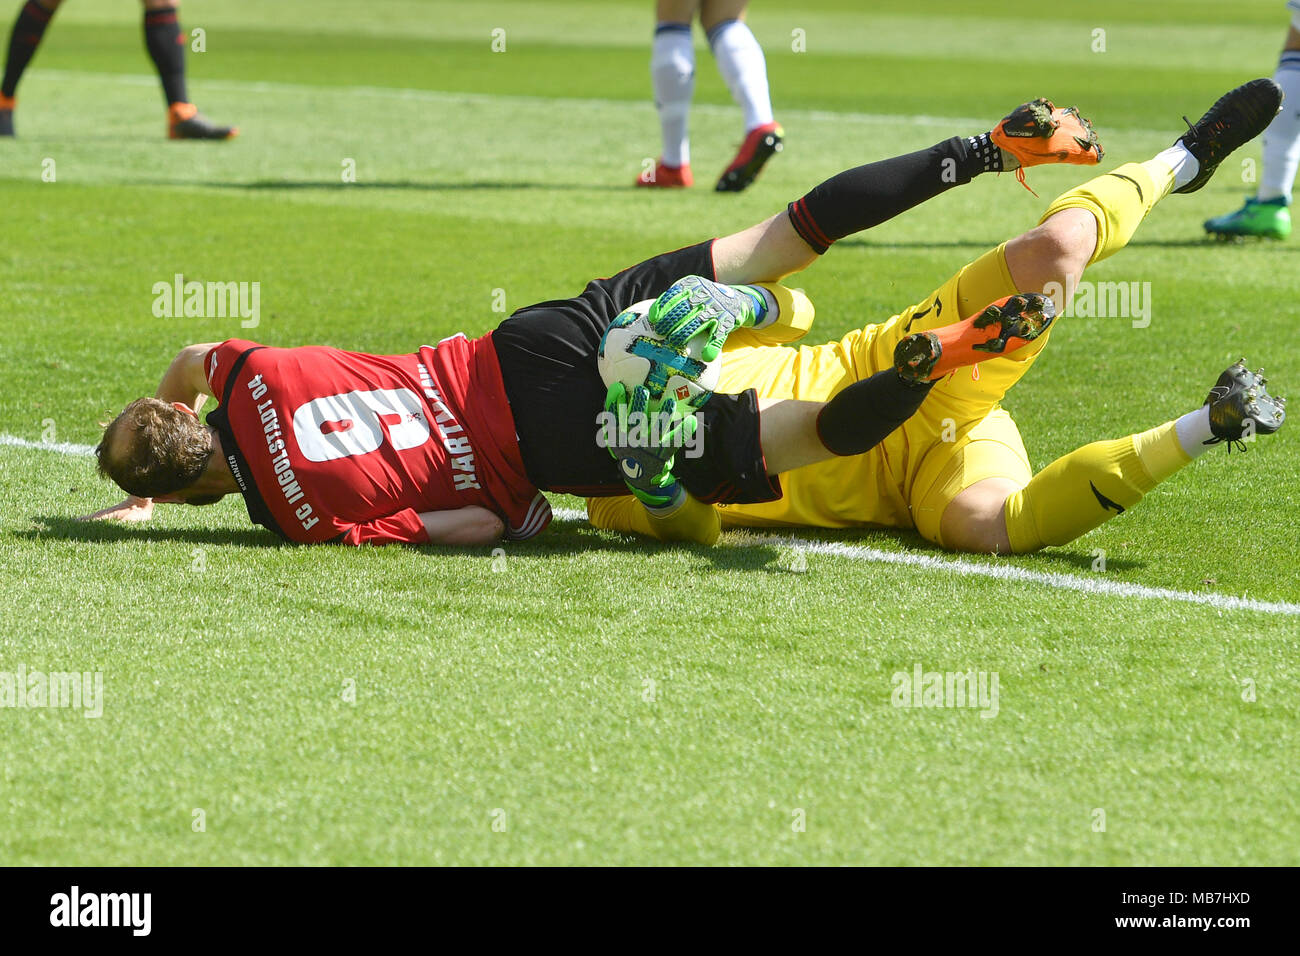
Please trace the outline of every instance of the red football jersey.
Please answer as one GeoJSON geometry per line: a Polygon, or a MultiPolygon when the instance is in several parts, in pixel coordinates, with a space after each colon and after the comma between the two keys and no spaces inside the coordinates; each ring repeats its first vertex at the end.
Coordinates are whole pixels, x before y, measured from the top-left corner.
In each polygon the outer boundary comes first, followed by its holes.
{"type": "Polygon", "coordinates": [[[229,340],[212,349],[204,361],[207,378],[221,406],[207,417],[222,435],[228,461],[244,495],[251,519],[296,542],[338,541],[349,544],[429,541],[419,513],[478,505],[499,514],[513,539],[531,537],[544,529],[552,517],[548,502],[526,477],[491,336],[471,340],[458,335],[414,354],[379,356],[322,347],[272,348],[244,340],[229,340]]]}

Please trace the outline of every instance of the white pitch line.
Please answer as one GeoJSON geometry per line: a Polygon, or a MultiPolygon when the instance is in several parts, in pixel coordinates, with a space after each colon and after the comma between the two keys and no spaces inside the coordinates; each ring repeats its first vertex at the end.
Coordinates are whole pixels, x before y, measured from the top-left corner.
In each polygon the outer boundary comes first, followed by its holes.
{"type": "Polygon", "coordinates": [[[7,434],[0,434],[0,446],[8,446],[44,450],[68,455],[85,456],[93,455],[94,446],[69,443],[53,443],[33,441],[7,434]]]}
{"type": "MultiPolygon", "coordinates": [[[[990,564],[932,555],[886,551],[861,545],[732,531],[723,537],[733,547],[776,546],[807,554],[824,554],[859,561],[919,568],[923,570],[986,578],[1007,582],[1036,584],[1057,589],[1102,596],[1171,601],[1206,606],[1229,611],[1241,610],[1285,616],[1300,616],[1300,603],[1265,601],[1210,592],[1204,593],[1151,587],[1099,577],[1089,577],[1032,570],[1009,564],[990,564]]],[[[82,456],[93,455],[93,446],[68,443],[45,443],[0,433],[0,445],[82,456]]],[[[553,513],[555,520],[567,523],[587,520],[585,511],[558,507],[553,513]]]]}
{"type": "MultiPolygon", "coordinates": [[[[992,564],[925,554],[887,551],[855,544],[821,541],[776,535],[760,535],[744,531],[731,531],[722,538],[733,547],[775,546],[807,554],[824,554],[858,561],[913,567],[926,570],[1019,583],[1027,583],[1100,596],[1172,601],[1207,606],[1222,610],[1245,610],[1285,616],[1300,616],[1300,603],[1266,601],[1214,593],[1193,592],[1145,586],[1098,576],[1090,577],[1032,570],[1005,563],[992,564]]],[[[556,509],[555,516],[560,521],[585,521],[585,512],[572,509],[556,509]]]]}
{"type": "Polygon", "coordinates": [[[1098,576],[1090,577],[1032,570],[1009,564],[989,564],[922,554],[886,551],[864,546],[835,542],[825,542],[777,536],[750,536],[753,544],[779,545],[808,553],[835,555],[855,560],[906,566],[1013,582],[1038,584],[1058,589],[1105,596],[1165,600],[1208,606],[1222,610],[1247,610],[1270,614],[1300,616],[1300,603],[1265,601],[1210,592],[1204,593],[1145,586],[1098,576]]]}

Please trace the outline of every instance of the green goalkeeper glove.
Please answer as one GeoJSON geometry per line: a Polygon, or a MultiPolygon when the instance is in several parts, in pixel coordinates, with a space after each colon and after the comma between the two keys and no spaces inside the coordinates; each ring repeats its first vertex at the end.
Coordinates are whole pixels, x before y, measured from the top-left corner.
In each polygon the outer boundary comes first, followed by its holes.
{"type": "Polygon", "coordinates": [[[693,437],[698,427],[698,421],[690,408],[680,404],[672,397],[665,398],[652,409],[649,390],[644,386],[636,386],[629,394],[623,383],[615,382],[608,387],[605,408],[610,417],[606,419],[601,442],[618,462],[624,480],[629,489],[649,510],[661,511],[673,508],[682,502],[686,494],[672,473],[676,451],[693,437]]]}
{"type": "Polygon", "coordinates": [[[727,338],[734,329],[756,324],[767,311],[766,302],[760,290],[742,286],[733,287],[693,275],[680,279],[655,300],[648,313],[648,318],[656,332],[675,348],[684,349],[690,340],[701,335],[708,335],[708,340],[700,353],[705,363],[714,361],[720,354],[727,338]]]}

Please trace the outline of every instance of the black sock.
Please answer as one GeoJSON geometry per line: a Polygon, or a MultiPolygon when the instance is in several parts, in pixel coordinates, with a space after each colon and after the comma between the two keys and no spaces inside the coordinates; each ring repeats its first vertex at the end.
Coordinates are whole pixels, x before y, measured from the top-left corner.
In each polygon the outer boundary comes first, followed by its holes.
{"type": "Polygon", "coordinates": [[[12,30],[3,82],[0,86],[0,93],[8,97],[13,97],[22,74],[31,60],[53,14],[34,0],[28,0],[21,10],[12,30]]]}
{"type": "Polygon", "coordinates": [[[185,77],[185,38],[180,29],[176,7],[171,7],[144,11],[144,30],[146,46],[158,72],[168,104],[188,101],[185,77]]]}
{"type": "Polygon", "coordinates": [[[955,186],[964,184],[986,169],[984,156],[971,147],[972,138],[953,137],[928,149],[862,166],[841,173],[824,182],[788,207],[789,218],[799,235],[818,253],[824,253],[834,241],[879,224],[938,195],[955,186]]]}
{"type": "Polygon", "coordinates": [[[816,423],[818,436],[826,448],[838,456],[858,455],[868,451],[901,425],[917,411],[932,387],[932,381],[915,384],[905,382],[894,368],[881,371],[867,379],[856,382],[835,395],[821,410],[816,423]]]}
{"type": "Polygon", "coordinates": [[[1002,149],[993,143],[990,132],[971,137],[967,137],[966,141],[971,151],[978,159],[982,165],[982,172],[1004,172],[1002,149]]]}

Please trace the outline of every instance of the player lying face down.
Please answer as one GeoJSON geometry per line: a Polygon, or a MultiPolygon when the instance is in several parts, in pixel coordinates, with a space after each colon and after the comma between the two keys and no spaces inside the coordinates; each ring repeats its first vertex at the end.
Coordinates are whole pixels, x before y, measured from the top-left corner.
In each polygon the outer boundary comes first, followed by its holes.
{"type": "MultiPolygon", "coordinates": [[[[153,403],[136,404],[109,427],[98,450],[102,469],[133,497],[93,517],[143,520],[152,516],[154,501],[204,501],[239,490],[253,520],[294,541],[482,543],[500,536],[526,539],[546,527],[551,513],[539,489],[602,497],[634,493],[663,498],[666,485],[647,486],[654,465],[632,478],[625,464],[640,449],[601,447],[596,426],[608,400],[594,360],[604,332],[624,308],[657,297],[685,275],[728,284],[774,281],[809,265],[830,241],[876,224],[982,173],[1048,162],[1096,163],[1101,153],[1095,135],[1077,114],[1038,100],[1017,109],[990,133],[947,140],[925,150],[840,173],[776,216],[740,233],[655,257],[610,278],[594,281],[577,297],[526,307],[479,340],[455,337],[406,355],[379,356],[313,347],[280,350],[241,340],[186,347],[169,367],[153,403]],[[190,420],[210,395],[220,400],[200,434],[190,420]]],[[[698,412],[702,455],[676,461],[672,476],[682,493],[650,505],[663,522],[711,503],[757,503],[781,498],[779,475],[834,457],[860,455],[913,414],[925,398],[929,381],[984,356],[971,350],[991,337],[1003,349],[1021,348],[1052,319],[1041,294],[1007,301],[981,326],[986,302],[967,321],[928,330],[901,349],[899,362],[842,389],[827,400],[759,399],[754,389],[717,394],[698,412]]],[[[769,298],[752,289],[754,331],[761,331],[769,298]]]]}

